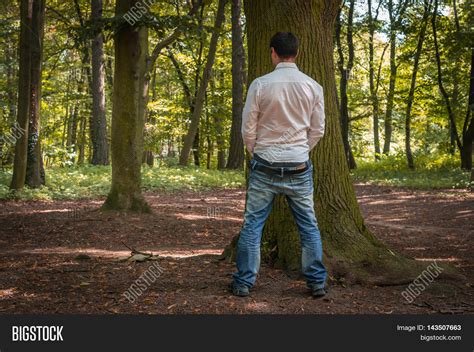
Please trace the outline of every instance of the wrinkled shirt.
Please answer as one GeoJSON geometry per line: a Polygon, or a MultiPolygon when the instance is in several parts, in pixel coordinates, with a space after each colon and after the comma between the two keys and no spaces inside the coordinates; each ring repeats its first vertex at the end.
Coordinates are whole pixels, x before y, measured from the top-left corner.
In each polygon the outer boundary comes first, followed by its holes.
{"type": "Polygon", "coordinates": [[[249,87],[242,117],[242,135],[244,143],[251,154],[255,153],[264,159],[271,162],[303,162],[309,159],[309,152],[324,135],[325,123],[323,88],[314,80],[300,71],[295,63],[283,62],[278,64],[273,72],[255,79],[249,87]]]}

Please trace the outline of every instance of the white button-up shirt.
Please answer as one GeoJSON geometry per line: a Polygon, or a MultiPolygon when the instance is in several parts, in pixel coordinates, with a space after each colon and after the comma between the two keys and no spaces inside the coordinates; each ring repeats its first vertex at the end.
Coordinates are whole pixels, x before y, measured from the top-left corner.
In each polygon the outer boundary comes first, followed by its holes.
{"type": "Polygon", "coordinates": [[[264,159],[271,162],[303,162],[309,159],[309,152],[324,135],[325,123],[323,88],[314,80],[300,71],[295,63],[283,62],[278,64],[273,72],[258,78],[253,81],[248,89],[247,98],[243,111],[242,134],[245,145],[251,154],[255,153],[264,159]]]}

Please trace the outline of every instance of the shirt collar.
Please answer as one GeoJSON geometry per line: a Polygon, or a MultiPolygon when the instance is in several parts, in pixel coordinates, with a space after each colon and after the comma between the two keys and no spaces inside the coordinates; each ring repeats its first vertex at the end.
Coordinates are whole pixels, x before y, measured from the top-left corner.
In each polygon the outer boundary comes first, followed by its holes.
{"type": "Polygon", "coordinates": [[[275,70],[283,68],[289,68],[298,69],[297,65],[295,63],[289,62],[279,62],[275,68],[275,70]]]}

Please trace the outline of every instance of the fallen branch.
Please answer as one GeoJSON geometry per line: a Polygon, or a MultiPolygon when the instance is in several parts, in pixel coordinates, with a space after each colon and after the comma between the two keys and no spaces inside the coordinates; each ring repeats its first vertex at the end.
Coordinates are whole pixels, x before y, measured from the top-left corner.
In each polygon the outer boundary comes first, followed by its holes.
{"type": "Polygon", "coordinates": [[[157,260],[159,259],[159,255],[155,255],[152,253],[148,253],[139,251],[134,248],[129,246],[122,241],[122,244],[126,247],[131,251],[131,255],[126,257],[122,257],[118,259],[119,262],[123,262],[127,261],[132,262],[142,262],[150,260],[157,260]]]}

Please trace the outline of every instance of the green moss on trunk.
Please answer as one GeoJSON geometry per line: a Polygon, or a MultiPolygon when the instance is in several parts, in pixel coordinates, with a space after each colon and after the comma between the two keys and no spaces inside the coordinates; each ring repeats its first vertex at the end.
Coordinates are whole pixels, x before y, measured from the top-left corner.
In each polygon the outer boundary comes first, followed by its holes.
{"type": "MultiPolygon", "coordinates": [[[[105,209],[140,211],[151,211],[141,193],[141,163],[143,151],[143,137],[145,114],[148,92],[148,82],[146,69],[148,52],[148,31],[146,27],[142,26],[133,27],[125,23],[115,34],[115,69],[113,99],[111,156],[112,154],[112,183],[111,190],[103,207],[105,209]]],[[[127,12],[134,4],[136,0],[118,0],[116,4],[116,16],[120,16],[127,12]]]]}

